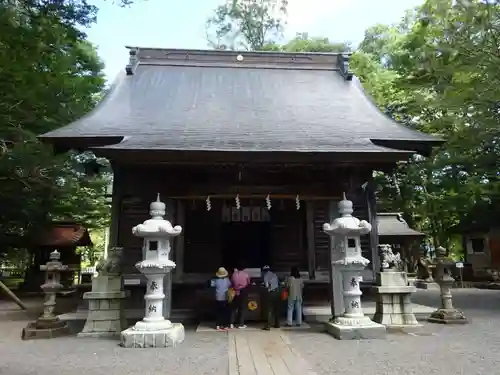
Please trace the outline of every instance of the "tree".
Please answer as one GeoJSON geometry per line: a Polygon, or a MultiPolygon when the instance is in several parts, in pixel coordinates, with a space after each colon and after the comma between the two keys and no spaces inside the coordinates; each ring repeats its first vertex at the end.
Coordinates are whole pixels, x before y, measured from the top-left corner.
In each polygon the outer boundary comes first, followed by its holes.
{"type": "Polygon", "coordinates": [[[285,22],[286,11],[288,3],[288,0],[226,0],[226,3],[217,7],[214,11],[213,16],[208,19],[206,25],[208,42],[213,48],[230,49],[261,50],[267,43],[275,41],[277,37],[281,36],[285,22]]]}
{"type": "Polygon", "coordinates": [[[360,64],[353,64],[356,72],[363,80],[365,85],[383,109],[399,98],[397,115],[409,125],[428,132],[439,133],[447,139],[447,144],[428,158],[416,158],[407,164],[399,166],[393,176],[379,176],[380,184],[379,198],[382,204],[403,211],[410,219],[415,219],[422,229],[432,236],[434,245],[452,246],[454,237],[450,235],[450,229],[477,206],[487,202],[498,207],[499,193],[499,148],[498,107],[497,102],[500,76],[497,68],[499,61],[497,37],[499,33],[500,16],[498,3],[478,1],[456,2],[444,0],[427,0],[423,6],[407,13],[405,20],[400,25],[384,26],[379,25],[368,30],[361,45],[361,52],[352,58],[360,64]],[[389,81],[380,82],[381,74],[390,77],[389,81]]]}
{"type": "Polygon", "coordinates": [[[51,148],[35,139],[37,135],[67,124],[87,113],[96,103],[96,99],[104,86],[103,66],[81,29],[95,20],[96,8],[83,1],[20,0],[0,2],[0,120],[0,207],[0,257],[13,250],[27,246],[33,235],[49,221],[70,218],[92,227],[104,225],[109,216],[103,190],[108,181],[102,176],[78,172],[78,166],[93,161],[73,154],[53,156],[51,148]]]}

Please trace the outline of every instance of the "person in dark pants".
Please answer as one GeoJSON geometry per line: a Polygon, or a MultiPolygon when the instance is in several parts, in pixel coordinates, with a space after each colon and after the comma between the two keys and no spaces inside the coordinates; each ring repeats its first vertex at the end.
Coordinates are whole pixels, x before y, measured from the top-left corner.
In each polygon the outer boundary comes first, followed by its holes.
{"type": "Polygon", "coordinates": [[[264,276],[263,275],[264,286],[266,290],[266,301],[265,305],[267,314],[267,323],[263,330],[270,330],[271,326],[273,326],[276,328],[280,328],[280,311],[281,301],[279,289],[279,281],[277,275],[271,271],[269,266],[267,265],[262,268],[264,276]]]}
{"type": "Polygon", "coordinates": [[[245,312],[247,308],[248,292],[248,287],[250,284],[250,279],[249,275],[240,264],[236,269],[235,267],[233,274],[231,278],[232,285],[235,291],[235,296],[231,304],[232,315],[231,320],[231,328],[234,328],[233,322],[238,328],[242,329],[246,328],[245,321],[245,312]]]}
{"type": "Polygon", "coordinates": [[[229,321],[230,315],[228,304],[228,294],[231,283],[228,277],[228,272],[224,267],[220,267],[216,274],[217,278],[214,282],[215,294],[215,302],[216,328],[218,331],[222,330],[226,330],[229,326],[229,321]]]}

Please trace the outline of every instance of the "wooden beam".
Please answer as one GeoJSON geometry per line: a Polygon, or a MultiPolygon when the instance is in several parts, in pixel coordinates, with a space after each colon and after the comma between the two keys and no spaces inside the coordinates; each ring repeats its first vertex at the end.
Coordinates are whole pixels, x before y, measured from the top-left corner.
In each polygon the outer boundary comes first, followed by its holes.
{"type": "Polygon", "coordinates": [[[184,268],[184,260],[185,238],[185,207],[182,201],[178,200],[177,202],[176,221],[173,225],[179,225],[183,228],[183,232],[175,238],[175,258],[176,266],[174,276],[176,281],[182,280],[183,276],[184,268]]]}
{"type": "MultiPolygon", "coordinates": [[[[341,200],[341,195],[330,196],[299,195],[300,200],[341,200]]],[[[194,200],[205,200],[207,197],[207,195],[185,195],[181,196],[174,196],[168,197],[173,199],[194,200]]],[[[240,198],[251,199],[265,199],[268,194],[238,194],[240,198]]],[[[286,199],[295,200],[297,195],[286,194],[270,194],[271,199],[286,199]]],[[[236,194],[210,194],[210,199],[234,199],[236,194]]]]}
{"type": "Polygon", "coordinates": [[[118,246],[119,242],[119,222],[121,214],[122,186],[122,175],[120,166],[115,163],[112,163],[113,177],[112,195],[111,202],[111,223],[109,229],[109,237],[108,241],[109,247],[114,247],[118,246]]]}
{"type": "Polygon", "coordinates": [[[369,221],[372,226],[372,229],[370,233],[370,244],[372,256],[372,268],[374,280],[376,279],[376,273],[380,271],[381,265],[378,247],[379,243],[378,224],[376,205],[376,200],[372,184],[374,183],[370,181],[367,185],[365,189],[365,197],[368,210],[369,221]]]}
{"type": "Polygon", "coordinates": [[[313,201],[308,200],[310,201],[306,201],[306,224],[307,246],[307,256],[308,264],[309,278],[313,280],[315,279],[316,262],[315,255],[315,249],[314,226],[314,205],[313,201]]]}

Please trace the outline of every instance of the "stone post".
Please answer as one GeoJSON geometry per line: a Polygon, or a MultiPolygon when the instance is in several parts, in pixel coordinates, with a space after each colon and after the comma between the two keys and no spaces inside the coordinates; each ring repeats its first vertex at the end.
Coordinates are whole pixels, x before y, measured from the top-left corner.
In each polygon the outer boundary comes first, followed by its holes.
{"type": "Polygon", "coordinates": [[[121,332],[121,346],[129,348],[164,347],[175,346],[184,340],[185,333],[182,324],[174,324],[169,320],[164,318],[163,312],[164,290],[164,276],[175,268],[175,263],[168,258],[171,250],[170,238],[178,235],[183,231],[180,226],[173,227],[170,221],[164,219],[166,212],[166,205],[160,201],[159,193],[157,200],[150,205],[150,212],[151,218],[143,223],[136,226],[132,229],[132,234],[144,238],[145,260],[138,262],[135,266],[147,279],[145,298],[145,315],[142,321],[137,322],[134,326],[121,332]]]}
{"type": "Polygon", "coordinates": [[[337,339],[365,339],[378,338],[385,335],[386,327],[374,322],[363,313],[361,302],[362,293],[360,288],[361,272],[369,264],[369,260],[361,256],[360,235],[368,234],[371,229],[371,225],[352,216],[353,210],[353,203],[345,198],[345,193],[344,198],[338,205],[341,217],[336,219],[331,223],[325,223],[323,229],[327,234],[333,237],[336,252],[339,258],[331,262],[335,264],[335,269],[342,273],[343,302],[345,311],[341,316],[335,317],[325,325],[326,330],[337,339]]]}
{"type": "Polygon", "coordinates": [[[45,294],[44,307],[43,313],[34,323],[29,323],[27,327],[22,330],[22,340],[45,338],[52,338],[68,334],[69,329],[65,322],[60,321],[54,314],[54,310],[56,305],[56,294],[64,287],[60,282],[61,271],[67,270],[68,267],[60,262],[60,253],[56,250],[50,254],[50,261],[45,264],[40,266],[40,270],[45,271],[45,282],[41,287],[45,294]]]}
{"type": "Polygon", "coordinates": [[[454,265],[454,261],[446,257],[446,249],[439,247],[436,250],[436,257],[434,261],[436,268],[436,275],[435,280],[439,285],[441,293],[441,308],[433,312],[427,320],[432,323],[451,324],[466,324],[469,322],[462,312],[453,307],[451,290],[455,281],[450,274],[450,267],[454,265]]]}
{"type": "Polygon", "coordinates": [[[121,262],[123,248],[110,248],[108,259],[100,261],[97,267],[98,275],[92,281],[92,291],[84,294],[83,298],[88,301],[88,315],[83,330],[78,335],[78,337],[119,337],[122,330],[126,328],[126,320],[122,301],[127,296],[126,292],[122,290],[121,262]]]}

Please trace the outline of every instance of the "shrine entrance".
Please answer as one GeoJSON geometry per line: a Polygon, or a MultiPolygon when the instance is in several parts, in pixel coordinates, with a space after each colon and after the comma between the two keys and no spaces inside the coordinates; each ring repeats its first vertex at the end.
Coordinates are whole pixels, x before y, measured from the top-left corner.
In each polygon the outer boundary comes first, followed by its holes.
{"type": "Polygon", "coordinates": [[[270,260],[271,239],[272,229],[269,211],[262,207],[256,206],[243,206],[239,208],[224,205],[222,209],[221,240],[220,238],[222,264],[229,269],[231,269],[240,265],[246,268],[261,268],[264,264],[269,264],[270,260]]]}
{"type": "Polygon", "coordinates": [[[226,268],[231,269],[240,265],[246,268],[260,268],[264,265],[270,263],[270,250],[271,226],[269,222],[230,222],[228,223],[223,223],[221,227],[221,239],[222,263],[226,268]]]}

